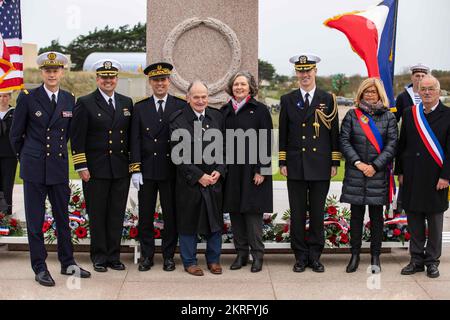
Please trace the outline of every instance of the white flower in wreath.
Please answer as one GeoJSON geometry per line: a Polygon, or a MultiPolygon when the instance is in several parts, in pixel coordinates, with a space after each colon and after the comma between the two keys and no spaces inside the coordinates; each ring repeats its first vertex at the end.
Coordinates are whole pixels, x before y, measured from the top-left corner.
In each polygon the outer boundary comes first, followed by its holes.
{"type": "Polygon", "coordinates": [[[71,221],[69,224],[70,228],[73,230],[77,229],[79,226],[79,224],[75,221],[71,221]]]}
{"type": "Polygon", "coordinates": [[[328,247],[333,247],[333,245],[331,241],[327,239],[325,242],[325,245],[328,247]]]}

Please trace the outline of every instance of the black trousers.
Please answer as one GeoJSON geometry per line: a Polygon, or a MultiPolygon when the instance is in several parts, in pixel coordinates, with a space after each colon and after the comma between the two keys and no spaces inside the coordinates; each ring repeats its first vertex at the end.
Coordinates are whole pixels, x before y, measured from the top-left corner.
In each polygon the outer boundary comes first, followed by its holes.
{"type": "MultiPolygon", "coordinates": [[[[383,205],[377,205],[375,206],[369,206],[370,226],[370,235],[371,233],[370,243],[371,255],[378,256],[381,254],[381,250],[382,244],[384,223],[383,210],[383,205]]],[[[365,215],[366,209],[366,205],[353,205],[352,203],[351,208],[350,235],[351,237],[350,241],[352,254],[359,254],[361,249],[365,215]]]]}
{"type": "Polygon", "coordinates": [[[174,256],[178,240],[178,236],[176,226],[175,201],[175,180],[164,180],[158,181],[145,179],[143,184],[140,188],[138,195],[139,205],[139,218],[138,231],[141,248],[141,253],[142,257],[152,258],[155,252],[154,229],[154,216],[158,191],[160,195],[160,201],[162,209],[164,225],[162,232],[162,252],[164,258],[171,258],[174,256]]]}
{"type": "Polygon", "coordinates": [[[295,254],[297,260],[306,262],[319,260],[324,247],[325,240],[324,237],[324,207],[329,189],[330,181],[317,181],[287,180],[289,201],[291,212],[291,247],[295,254]],[[305,229],[306,225],[307,211],[309,211],[309,229],[308,236],[305,229]]]}
{"type": "Polygon", "coordinates": [[[264,252],[263,234],[262,230],[263,222],[263,213],[248,213],[231,213],[230,215],[232,227],[234,245],[238,255],[244,256],[248,256],[250,247],[250,252],[254,258],[259,259],[263,258],[264,252]]]}
{"type": "Polygon", "coordinates": [[[4,197],[8,207],[6,214],[11,215],[12,213],[12,202],[14,182],[16,173],[17,165],[18,162],[16,158],[0,158],[0,192],[4,192],[4,197]]]}
{"type": "Polygon", "coordinates": [[[92,262],[104,264],[110,262],[116,262],[120,260],[120,250],[124,219],[130,183],[129,177],[117,179],[99,179],[91,178],[88,183],[83,183],[83,188],[86,201],[86,208],[90,222],[90,234],[91,238],[90,253],[92,262]]]}
{"type": "Polygon", "coordinates": [[[411,234],[410,245],[409,247],[411,256],[411,261],[418,265],[430,265],[432,264],[439,265],[440,261],[439,259],[442,251],[442,241],[443,221],[444,213],[407,212],[408,228],[411,234]],[[427,221],[428,233],[428,239],[426,235],[426,223],[427,221]]]}
{"type": "Polygon", "coordinates": [[[57,238],[58,258],[62,267],[67,267],[75,264],[73,256],[73,248],[71,240],[71,234],[69,225],[68,206],[70,195],[70,189],[67,184],[49,185],[51,186],[25,181],[24,182],[24,199],[28,239],[30,250],[31,263],[33,271],[37,274],[48,269],[45,261],[47,256],[42,229],[45,217],[45,202],[48,195],[52,210],[52,214],[56,223],[57,238]]]}

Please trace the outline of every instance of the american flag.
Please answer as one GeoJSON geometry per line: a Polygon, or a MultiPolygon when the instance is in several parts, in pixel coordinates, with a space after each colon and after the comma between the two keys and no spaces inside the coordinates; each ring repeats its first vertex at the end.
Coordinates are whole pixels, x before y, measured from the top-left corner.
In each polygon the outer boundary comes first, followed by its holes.
{"type": "Polygon", "coordinates": [[[21,21],[20,0],[0,0],[0,91],[17,90],[23,88],[23,59],[22,38],[21,21]]]}

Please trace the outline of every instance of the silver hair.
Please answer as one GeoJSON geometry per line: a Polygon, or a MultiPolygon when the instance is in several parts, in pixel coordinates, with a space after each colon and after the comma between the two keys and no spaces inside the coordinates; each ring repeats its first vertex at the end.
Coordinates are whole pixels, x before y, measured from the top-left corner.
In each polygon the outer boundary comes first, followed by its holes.
{"type": "Polygon", "coordinates": [[[200,80],[193,80],[195,81],[191,82],[189,86],[187,91],[187,95],[190,95],[191,90],[194,85],[199,84],[203,85],[205,87],[208,92],[209,90],[207,85],[204,81],[200,80]]]}
{"type": "Polygon", "coordinates": [[[427,74],[420,80],[419,84],[419,88],[420,90],[423,81],[426,80],[431,80],[436,83],[436,87],[440,92],[441,88],[440,83],[438,79],[432,75],[431,74],[427,74]]]}

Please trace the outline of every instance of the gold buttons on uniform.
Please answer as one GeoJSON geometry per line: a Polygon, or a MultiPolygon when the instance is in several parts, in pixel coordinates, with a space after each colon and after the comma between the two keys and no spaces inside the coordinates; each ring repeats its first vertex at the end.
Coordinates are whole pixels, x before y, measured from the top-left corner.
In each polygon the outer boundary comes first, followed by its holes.
{"type": "Polygon", "coordinates": [[[64,132],[64,129],[62,127],[61,132],[64,132]]]}
{"type": "Polygon", "coordinates": [[[157,142],[159,140],[155,139],[154,138],[154,142],[157,142]]]}
{"type": "Polygon", "coordinates": [[[306,148],[302,148],[302,151],[305,152],[306,152],[306,148]]]}
{"type": "Polygon", "coordinates": [[[51,145],[47,144],[47,148],[50,148],[50,146],[51,145]]]}
{"type": "Polygon", "coordinates": [[[111,150],[108,152],[111,154],[114,152],[111,150]]]}
{"type": "Polygon", "coordinates": [[[112,131],[110,129],[109,134],[112,134],[112,131]]]}
{"type": "Polygon", "coordinates": [[[305,140],[306,138],[306,136],[302,136],[302,139],[305,140]]]}
{"type": "Polygon", "coordinates": [[[110,144],[114,143],[110,140],[109,143],[110,144]]]}
{"type": "Polygon", "coordinates": [[[303,122],[302,127],[306,127],[306,123],[304,123],[303,122]]]}
{"type": "Polygon", "coordinates": [[[123,134],[123,130],[120,130],[120,133],[123,134]]]}
{"type": "Polygon", "coordinates": [[[50,140],[50,137],[47,137],[47,140],[50,140]]]}
{"type": "Polygon", "coordinates": [[[47,132],[50,132],[50,129],[48,127],[47,132]]]}
{"type": "Polygon", "coordinates": [[[318,150],[315,148],[313,148],[313,151],[316,152],[318,150]]]}
{"type": "Polygon", "coordinates": [[[123,142],[125,141],[121,140],[121,144],[125,143],[123,142]]]}
{"type": "Polygon", "coordinates": [[[146,131],[149,131],[151,129],[147,128],[146,127],[146,131]]]}
{"type": "Polygon", "coordinates": [[[48,156],[46,157],[50,156],[50,153],[45,154],[48,156]]]}
{"type": "Polygon", "coordinates": [[[157,156],[157,153],[154,153],[154,156],[157,156]]]}
{"type": "Polygon", "coordinates": [[[62,157],[62,153],[59,153],[59,156],[62,157]]]}
{"type": "Polygon", "coordinates": [[[313,135],[313,139],[316,139],[318,137],[314,136],[313,135]]]}

